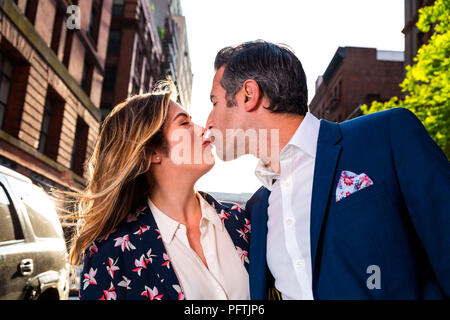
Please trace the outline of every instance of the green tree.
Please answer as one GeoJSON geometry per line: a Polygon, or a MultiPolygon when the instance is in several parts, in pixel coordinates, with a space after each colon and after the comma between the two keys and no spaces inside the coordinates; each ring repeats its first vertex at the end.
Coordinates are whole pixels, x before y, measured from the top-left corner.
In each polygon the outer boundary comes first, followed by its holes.
{"type": "Polygon", "coordinates": [[[417,26],[420,31],[426,33],[433,29],[433,33],[428,42],[419,49],[412,66],[406,66],[406,76],[400,86],[405,94],[404,98],[393,97],[387,102],[374,101],[370,106],[364,105],[361,109],[366,114],[397,107],[404,107],[413,112],[422,122],[430,135],[443,150],[450,160],[450,34],[450,0],[436,0],[433,5],[422,8],[419,11],[417,26]]]}

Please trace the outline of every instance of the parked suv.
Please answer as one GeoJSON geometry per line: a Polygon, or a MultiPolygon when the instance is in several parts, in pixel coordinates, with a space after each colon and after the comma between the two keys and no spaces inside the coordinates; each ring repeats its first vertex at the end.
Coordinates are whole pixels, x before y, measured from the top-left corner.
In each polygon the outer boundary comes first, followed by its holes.
{"type": "Polygon", "coordinates": [[[69,274],[68,256],[62,228],[52,200],[48,196],[45,191],[32,183],[30,179],[5,167],[0,166],[0,299],[14,300],[19,299],[67,299],[69,290],[68,280],[69,274]]]}

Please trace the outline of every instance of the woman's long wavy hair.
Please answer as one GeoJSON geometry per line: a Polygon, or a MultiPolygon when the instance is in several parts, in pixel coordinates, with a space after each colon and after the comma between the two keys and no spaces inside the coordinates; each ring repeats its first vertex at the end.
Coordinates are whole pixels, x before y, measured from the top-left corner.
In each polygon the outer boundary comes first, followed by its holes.
{"type": "Polygon", "coordinates": [[[147,178],[151,163],[149,157],[155,149],[168,153],[167,141],[164,135],[163,128],[169,109],[170,102],[176,93],[173,84],[168,81],[160,82],[152,93],[134,96],[116,106],[106,118],[103,124],[93,153],[88,163],[88,176],[87,187],[81,192],[69,193],[74,199],[76,209],[74,215],[78,222],[76,234],[73,238],[69,257],[71,265],[78,265],[82,260],[85,252],[91,244],[116,228],[126,217],[133,210],[138,206],[143,204],[149,195],[152,187],[151,179],[147,178]]]}

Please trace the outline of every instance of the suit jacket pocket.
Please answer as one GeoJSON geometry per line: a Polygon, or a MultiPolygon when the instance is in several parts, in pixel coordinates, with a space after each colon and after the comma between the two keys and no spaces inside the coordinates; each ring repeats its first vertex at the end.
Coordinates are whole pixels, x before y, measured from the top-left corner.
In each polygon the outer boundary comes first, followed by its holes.
{"type": "Polygon", "coordinates": [[[386,198],[386,188],[384,182],[379,182],[353,193],[334,204],[336,209],[339,212],[343,210],[350,210],[355,207],[360,209],[363,206],[372,205],[376,205],[377,201],[383,201],[383,198],[386,198]],[[372,200],[376,197],[376,201],[372,200]]]}

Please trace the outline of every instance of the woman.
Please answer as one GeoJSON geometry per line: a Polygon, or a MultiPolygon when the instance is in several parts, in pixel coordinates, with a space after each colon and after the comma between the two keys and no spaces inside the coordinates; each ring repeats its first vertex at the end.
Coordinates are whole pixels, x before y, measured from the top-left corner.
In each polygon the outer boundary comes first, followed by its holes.
{"type": "Polygon", "coordinates": [[[158,90],[150,94],[135,96],[115,107],[104,121],[93,155],[89,162],[90,176],[86,190],[80,196],[78,212],[83,221],[71,251],[71,262],[76,265],[84,258],[84,265],[80,282],[80,299],[248,299],[248,243],[250,224],[243,211],[236,205],[219,203],[207,194],[194,192],[195,182],[213,167],[214,163],[209,140],[205,138],[205,130],[192,123],[191,118],[180,106],[171,100],[173,85],[165,82],[158,90]]]}

